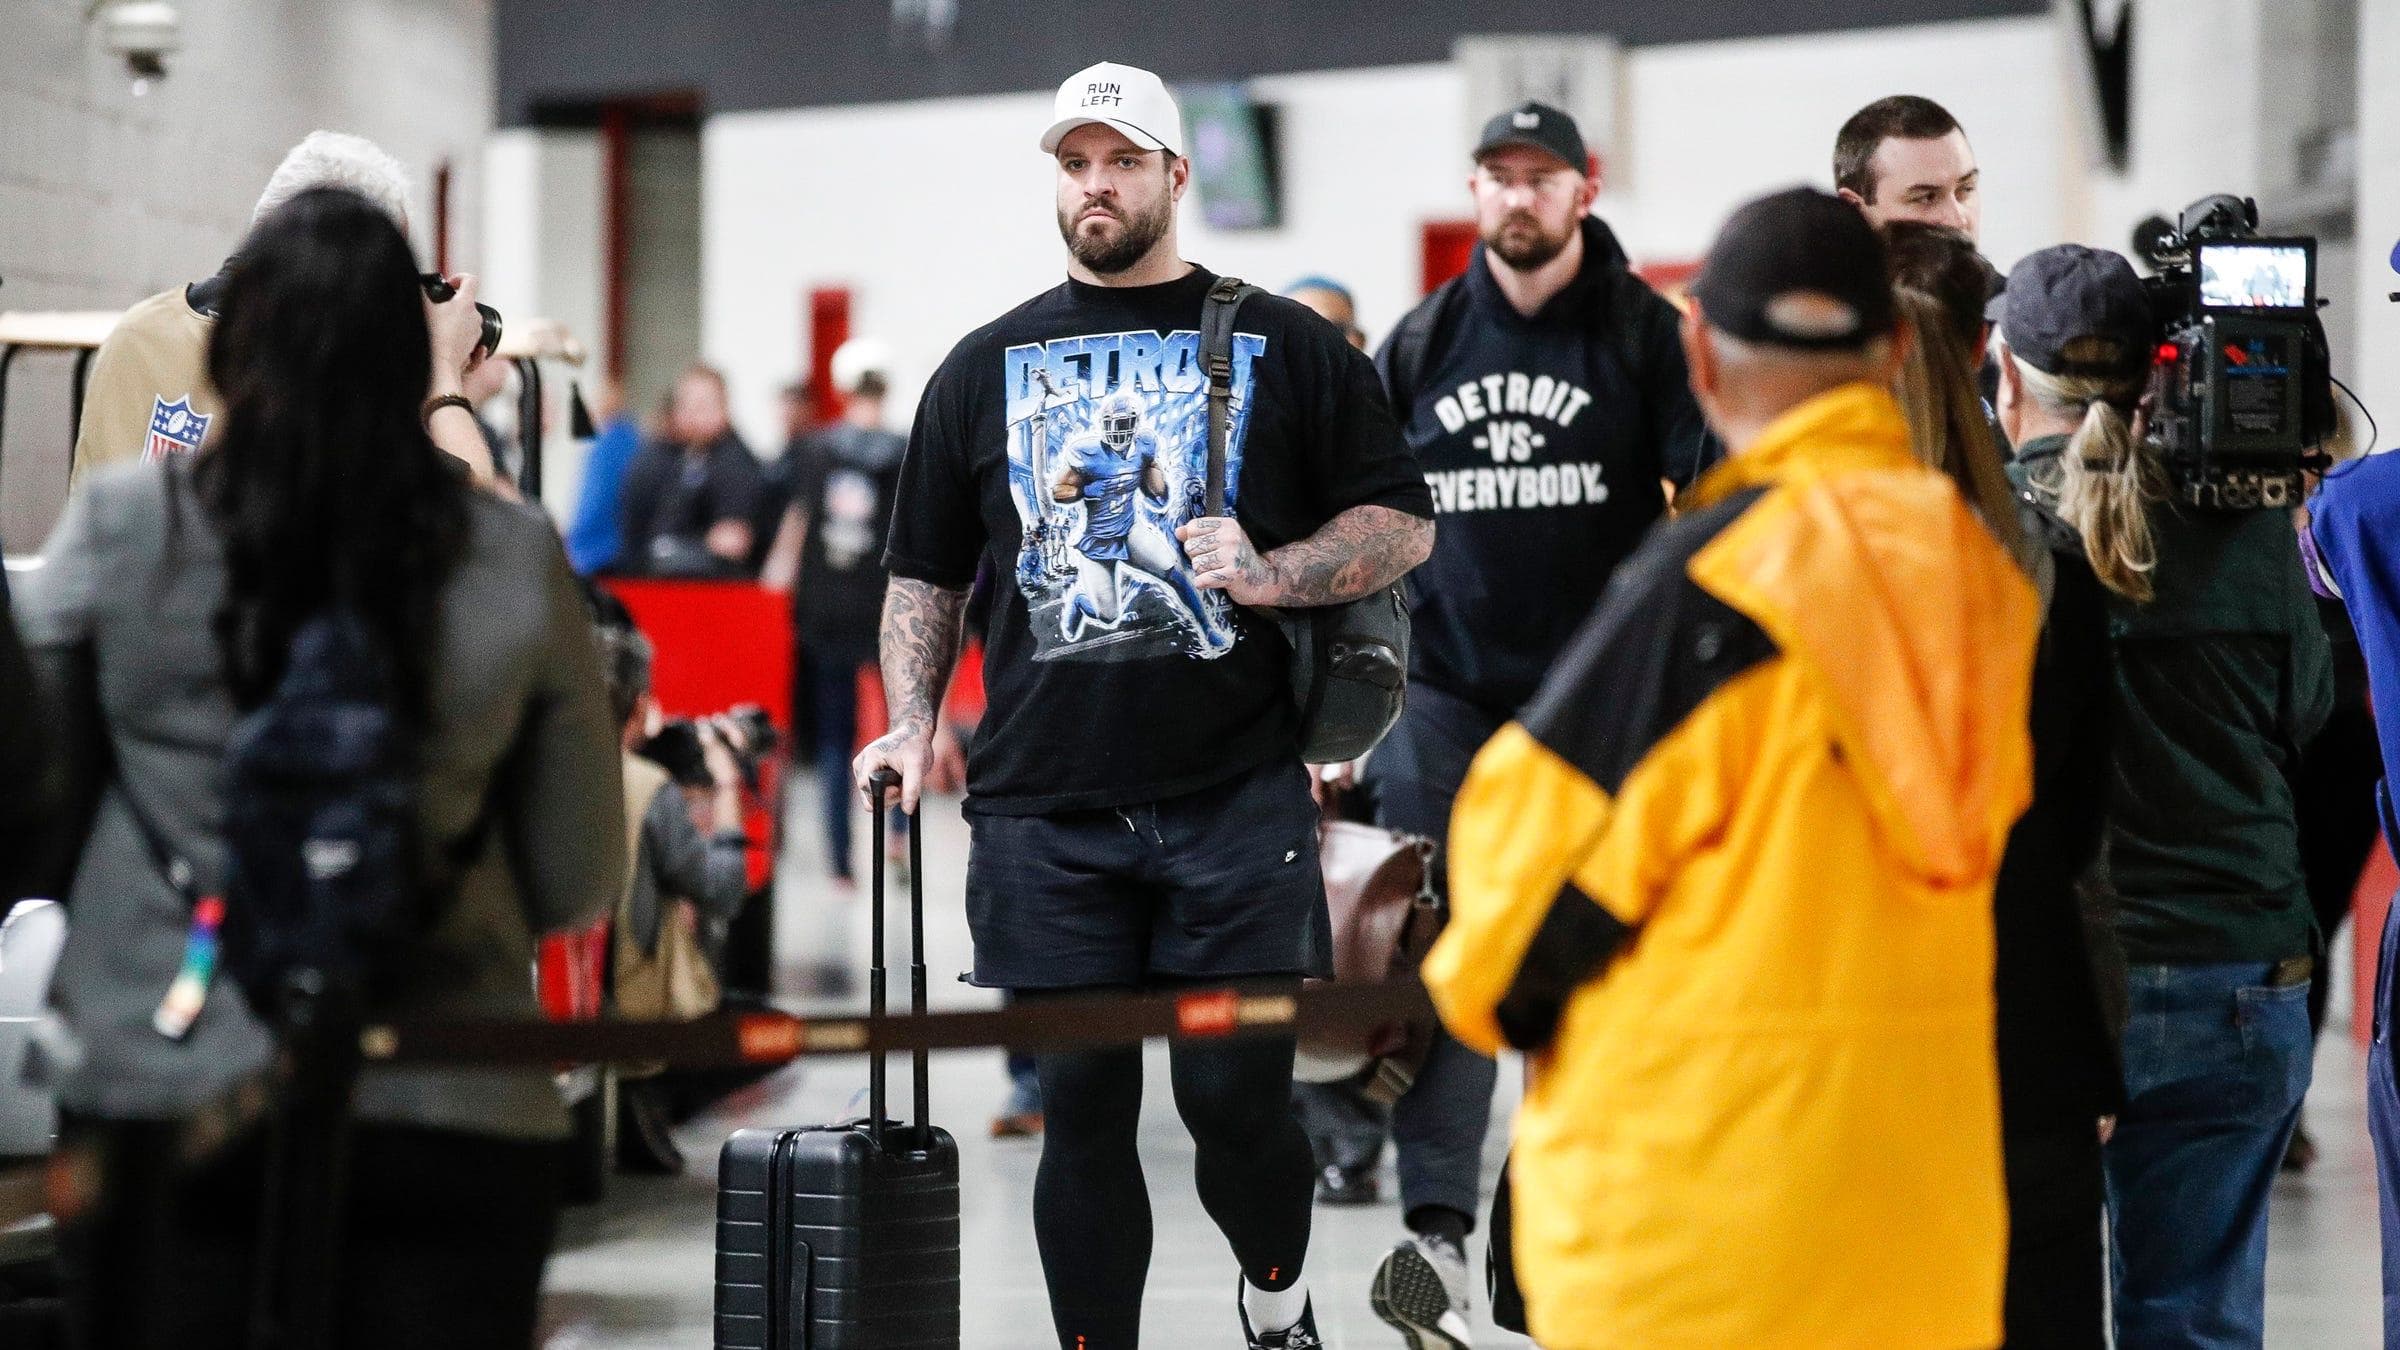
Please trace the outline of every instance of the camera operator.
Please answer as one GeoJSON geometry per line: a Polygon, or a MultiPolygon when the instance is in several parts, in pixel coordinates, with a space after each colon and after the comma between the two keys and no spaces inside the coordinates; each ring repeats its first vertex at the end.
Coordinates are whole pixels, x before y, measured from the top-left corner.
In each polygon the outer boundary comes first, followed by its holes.
{"type": "Polygon", "coordinates": [[[2126,1103],[2105,1162],[2120,1280],[2115,1293],[2118,1345],[2258,1345],[2263,1335],[2268,1194],[2310,1077],[2308,998],[2314,930],[2288,773],[2325,719],[2332,695],[2328,649],[2283,511],[2207,511],[2167,506],[2164,470],[2137,414],[2156,340],[2150,303],[2132,269],[2119,255],[2065,244],[2029,255],[2011,275],[2001,330],[2000,420],[2020,449],[2011,477],[2076,531],[2108,597],[2114,648],[2114,777],[2130,787],[2109,805],[2109,887],[2128,964],[2129,1008],[2123,1046],[2126,1103]]]}
{"type": "MultiPolygon", "coordinates": [[[[151,296],[126,311],[94,356],[77,438],[73,475],[76,481],[109,464],[197,451],[222,414],[223,402],[207,370],[207,351],[232,259],[211,278],[151,296]]],[[[382,210],[405,235],[409,229],[407,175],[398,161],[369,140],[319,129],[291,149],[272,174],[253,211],[254,225],[305,190],[332,186],[356,193],[382,210]]],[[[443,333],[478,332],[474,276],[450,277],[456,293],[442,303],[426,302],[428,324],[434,329],[437,361],[422,409],[427,432],[436,446],[465,464],[478,484],[497,485],[492,457],[461,386],[472,361],[473,343],[450,359],[443,333]]]]}

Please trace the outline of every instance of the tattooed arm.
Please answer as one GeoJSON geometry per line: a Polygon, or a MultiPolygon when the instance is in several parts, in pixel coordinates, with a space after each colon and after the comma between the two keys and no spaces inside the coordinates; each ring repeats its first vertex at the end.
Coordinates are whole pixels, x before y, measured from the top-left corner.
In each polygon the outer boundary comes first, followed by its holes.
{"type": "Polygon", "coordinates": [[[1433,521],[1385,506],[1361,505],[1343,512],[1308,538],[1260,555],[1236,520],[1219,517],[1196,518],[1176,531],[1193,562],[1195,584],[1204,589],[1222,589],[1239,604],[1302,608],[1345,603],[1388,587],[1431,555],[1435,529],[1433,521]]]}
{"type": "Polygon", "coordinates": [[[863,749],[854,762],[854,779],[862,794],[870,793],[873,775],[886,767],[898,772],[902,780],[895,798],[906,811],[914,812],[927,774],[941,695],[959,654],[967,593],[895,575],[891,578],[882,615],[880,639],[881,666],[890,709],[890,731],[863,749]]]}

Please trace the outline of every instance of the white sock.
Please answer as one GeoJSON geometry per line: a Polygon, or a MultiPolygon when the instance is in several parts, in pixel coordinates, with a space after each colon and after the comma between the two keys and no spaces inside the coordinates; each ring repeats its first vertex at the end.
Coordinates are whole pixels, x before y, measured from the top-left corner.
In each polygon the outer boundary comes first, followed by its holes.
{"type": "Polygon", "coordinates": [[[1308,1292],[1304,1281],[1296,1280],[1284,1289],[1277,1291],[1263,1290],[1244,1277],[1242,1293],[1243,1306],[1254,1331],[1264,1334],[1287,1330],[1298,1322],[1307,1306],[1308,1292]]]}

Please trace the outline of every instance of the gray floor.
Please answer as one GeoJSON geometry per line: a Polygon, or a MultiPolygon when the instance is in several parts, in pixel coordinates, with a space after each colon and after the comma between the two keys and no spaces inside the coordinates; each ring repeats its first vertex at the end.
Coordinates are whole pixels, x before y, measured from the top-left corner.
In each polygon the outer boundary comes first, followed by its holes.
{"type": "MultiPolygon", "coordinates": [[[[678,1179],[618,1178],[607,1202],[570,1214],[549,1273],[547,1350],[708,1346],[710,1338],[714,1154],[727,1132],[743,1127],[817,1122],[848,1113],[865,1080],[863,1061],[819,1058],[787,1070],[681,1132],[692,1168],[678,1179]]],[[[2324,1158],[2307,1176],[2282,1180],[2275,1198],[2269,1272],[2269,1346],[2297,1350],[2362,1350],[2377,1343],[2376,1183],[2363,1118],[2362,1057],[2345,1033],[2327,1035],[2308,1112],[2324,1158]]],[[[1050,1350],[1053,1344],[1028,1217],[1037,1143],[988,1140],[983,1129],[1005,1086],[996,1052],[959,1052],[934,1058],[934,1118],[957,1134],[961,1152],[965,1275],[964,1344],[974,1350],[1050,1350]]],[[[1191,1151],[1163,1087],[1149,1094],[1142,1127],[1157,1233],[1145,1310],[1145,1342],[1172,1350],[1239,1347],[1231,1305],[1236,1269],[1191,1188],[1191,1151]]],[[[1321,1327],[1336,1350],[1400,1345],[1366,1307],[1366,1279],[1399,1228],[1397,1207],[1319,1211],[1309,1266],[1321,1327]]],[[[796,808],[778,917],[779,957],[795,990],[802,967],[824,950],[849,950],[864,968],[864,905],[822,884],[813,813],[796,808]]],[[[989,997],[947,978],[967,964],[968,942],[959,906],[965,835],[953,803],[937,803],[928,840],[929,953],[935,1007],[981,1007],[989,997]]],[[[1515,1094],[1506,1087],[1487,1154],[1487,1178],[1497,1167],[1515,1094]]],[[[1525,1346],[1528,1341],[1491,1329],[1479,1315],[1479,1347],[1525,1346]]],[[[1151,1082],[1164,1085],[1163,1049],[1151,1047],[1151,1082]]],[[[2349,1005],[2337,988],[2336,1016],[2349,1005]]]]}

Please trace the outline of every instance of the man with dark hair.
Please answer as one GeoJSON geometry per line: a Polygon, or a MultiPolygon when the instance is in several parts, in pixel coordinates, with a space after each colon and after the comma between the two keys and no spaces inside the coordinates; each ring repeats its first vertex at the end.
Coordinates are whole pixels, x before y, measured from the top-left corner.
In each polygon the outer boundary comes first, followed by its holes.
{"type": "Polygon", "coordinates": [[[1992,1346],[2000,1340],[2005,1229],[1994,1040],[1992,895],[2005,838],[2030,795],[2028,696],[2039,600],[1945,476],[1916,462],[1890,386],[1900,353],[1881,245],[1862,217],[1829,195],[1802,187],[1754,201],[1733,215],[1707,256],[1682,333],[1695,394],[1729,453],[1629,559],[1530,703],[1478,755],[1457,800],[1450,839],[1453,919],[1423,968],[1446,1025],[1470,1046],[1527,1052],[1529,1080],[1514,1149],[1515,1256],[1535,1338],[1551,1350],[1628,1346],[1992,1346]]]}
{"type": "MultiPolygon", "coordinates": [[[[1409,581],[1414,629],[1408,704],[1399,725],[1361,770],[1384,827],[1445,841],[1453,800],[1475,751],[1530,697],[1624,559],[1667,510],[1662,480],[1686,488],[1720,453],[1691,394],[1673,306],[1633,274],[1611,229],[1591,212],[1599,183],[1578,127],[1564,111],[1531,101],[1491,117],[1475,147],[1468,182],[1481,240],[1466,270],[1403,318],[1376,358],[1410,443],[1425,467],[1443,527],[1433,557],[1409,581]]],[[[1482,1157],[1497,1069],[1492,1060],[1439,1033],[1424,1065],[1390,1114],[1403,1218],[1411,1236],[1385,1256],[1370,1291],[1372,1307],[1418,1350],[1454,1350],[1469,1344],[1466,1240],[1478,1209],[1482,1157]]],[[[1327,1144],[1320,1198],[1334,1203],[1370,1188],[1381,1140],[1342,1123],[1374,1118],[1332,1086],[1302,1093],[1316,1136],[1327,1144]]],[[[1444,855],[1436,855],[1434,885],[1442,886],[1444,855]]]]}
{"type": "Polygon", "coordinates": [[[1956,228],[1973,238],[1978,235],[1981,209],[1979,170],[1964,131],[1947,110],[1931,100],[1912,95],[1893,95],[1871,103],[1854,114],[1838,132],[1832,160],[1837,195],[1861,209],[1877,225],[1897,218],[1956,228]]]}
{"type": "MultiPolygon", "coordinates": [[[[1065,990],[1148,989],[1329,974],[1331,937],[1286,645],[1258,607],[1323,607],[1378,593],[1426,557],[1435,534],[1427,488],[1365,356],[1299,303],[1259,293],[1242,301],[1230,333],[1222,514],[1209,514],[1210,406],[1200,327],[1219,278],[1179,257],[1175,216],[1191,177],[1177,104],[1154,72],[1102,62],[1062,84],[1041,147],[1050,157],[1067,280],[961,339],[927,386],[902,466],[889,544],[880,654],[894,728],[857,757],[858,785],[897,770],[901,803],[913,810],[932,764],[936,715],[980,562],[995,576],[985,671],[989,705],[968,760],[966,911],[974,942],[973,982],[1030,999],[1065,990]]],[[[1312,1157],[1289,1106],[1294,1039],[1177,1041],[1167,1053],[1177,1109],[1194,1140],[1197,1191],[1240,1265],[1237,1311],[1250,1350],[1319,1350],[1303,1272],[1311,1221],[1312,1157]]],[[[1034,1225],[1061,1350],[1114,1350],[1137,1343],[1151,1227],[1138,1143],[1144,1050],[1134,1045],[1038,1055],[1045,1135],[1033,1196],[1034,1225]]]]}

